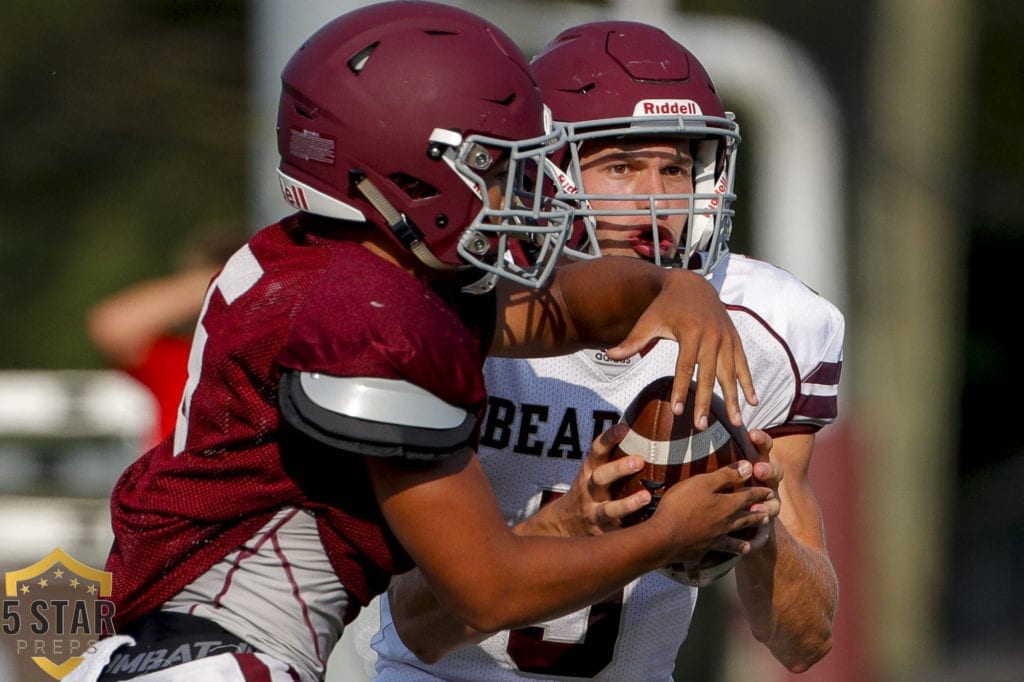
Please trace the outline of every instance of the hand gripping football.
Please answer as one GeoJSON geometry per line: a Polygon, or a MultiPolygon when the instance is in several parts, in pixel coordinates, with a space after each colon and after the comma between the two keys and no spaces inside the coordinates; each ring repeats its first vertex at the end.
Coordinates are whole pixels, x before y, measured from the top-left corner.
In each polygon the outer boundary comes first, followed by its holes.
{"type": "MultiPolygon", "coordinates": [[[[678,416],[672,413],[670,400],[673,377],[665,376],[647,384],[627,407],[620,421],[631,428],[612,453],[610,460],[635,453],[643,457],[647,464],[635,474],[618,480],[611,487],[612,498],[619,499],[644,488],[651,492],[651,501],[648,506],[623,519],[623,525],[631,525],[650,518],[665,491],[674,484],[696,474],[710,472],[744,459],[754,462],[758,461],[757,451],[744,428],[732,425],[728,418],[723,400],[715,394],[711,403],[707,429],[702,432],[693,427],[693,416],[696,382],[691,383],[683,413],[678,416]]],[[[738,562],[742,555],[712,549],[696,560],[670,565],[661,570],[667,576],[687,585],[703,587],[723,576],[738,562]]],[[[748,540],[754,536],[756,528],[736,532],[735,536],[748,540]]]]}

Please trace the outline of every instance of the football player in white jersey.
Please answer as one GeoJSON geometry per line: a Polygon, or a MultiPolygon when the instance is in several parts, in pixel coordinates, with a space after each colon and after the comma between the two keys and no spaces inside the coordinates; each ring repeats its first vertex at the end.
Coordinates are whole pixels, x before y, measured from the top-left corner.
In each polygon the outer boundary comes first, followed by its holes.
{"type": "MultiPolygon", "coordinates": [[[[698,59],[658,28],[632,22],[600,22],[567,29],[532,61],[548,105],[569,130],[570,148],[562,184],[567,197],[575,195],[585,222],[576,255],[598,243],[602,255],[639,257],[703,273],[717,288],[742,338],[760,402],[742,406],[745,427],[765,431],[774,439],[770,465],[758,463],[754,474],[781,497],[781,512],[769,526],[769,541],[735,565],[738,594],[753,633],[790,671],[805,671],[829,651],[838,583],[828,556],[821,514],[807,476],[817,430],[835,420],[844,331],[842,313],[790,274],[770,264],[727,251],[738,131],[698,59]]],[[[616,421],[630,400],[649,382],[671,372],[676,345],[662,340],[645,352],[617,362],[598,349],[538,360],[487,359],[486,380],[490,396],[479,453],[506,517],[519,533],[596,533],[614,529],[622,507],[608,498],[608,482],[624,474],[620,464],[585,457],[591,439],[616,421]],[[564,515],[571,508],[578,515],[574,522],[564,515]],[[558,505],[540,506],[562,496],[558,505]]],[[[581,611],[534,626],[489,635],[464,628],[438,609],[414,571],[396,580],[382,605],[381,629],[373,639],[378,680],[506,680],[531,679],[672,680],[676,653],[687,634],[699,589],[654,572],[581,611]]]]}

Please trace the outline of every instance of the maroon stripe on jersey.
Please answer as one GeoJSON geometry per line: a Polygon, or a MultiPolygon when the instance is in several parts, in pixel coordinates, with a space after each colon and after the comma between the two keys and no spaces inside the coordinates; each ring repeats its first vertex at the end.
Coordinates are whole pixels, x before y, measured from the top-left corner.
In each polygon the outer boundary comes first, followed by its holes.
{"type": "Polygon", "coordinates": [[[836,385],[839,383],[842,366],[842,361],[838,362],[822,362],[811,372],[804,383],[811,383],[825,385],[836,385]]]}
{"type": "Polygon", "coordinates": [[[785,338],[780,334],[763,318],[753,310],[744,306],[726,303],[725,308],[729,310],[741,312],[755,320],[777,341],[787,356],[796,386],[796,395],[794,401],[790,406],[786,419],[787,424],[805,414],[801,409],[800,403],[812,397],[800,395],[800,388],[802,384],[799,373],[800,369],[794,356],[785,338]]]}
{"type": "Polygon", "coordinates": [[[820,423],[805,422],[796,424],[792,423],[781,424],[781,425],[763,429],[773,438],[778,438],[793,435],[809,434],[813,435],[822,429],[824,425],[820,423]]]}
{"type": "Polygon", "coordinates": [[[248,682],[272,682],[272,677],[270,671],[267,666],[252,653],[233,654],[244,678],[248,682]]]}
{"type": "Polygon", "coordinates": [[[815,419],[826,419],[833,420],[838,416],[837,396],[813,396],[799,395],[795,401],[793,413],[799,417],[815,419]]]}
{"type": "Polygon", "coordinates": [[[237,571],[242,560],[255,554],[262,546],[266,541],[274,537],[280,527],[292,519],[295,515],[299,513],[299,509],[294,509],[279,521],[270,529],[264,535],[252,548],[244,547],[240,550],[225,578],[223,589],[214,597],[214,606],[219,609],[222,599],[229,589],[235,572],[237,571]]]}
{"type": "Polygon", "coordinates": [[[293,574],[291,564],[280,548],[276,534],[272,540],[274,551],[281,563],[281,565],[287,575],[293,596],[301,609],[310,639],[314,644],[315,653],[320,664],[326,668],[326,661],[320,649],[320,640],[316,630],[311,621],[308,606],[301,594],[299,585],[293,574]]]}

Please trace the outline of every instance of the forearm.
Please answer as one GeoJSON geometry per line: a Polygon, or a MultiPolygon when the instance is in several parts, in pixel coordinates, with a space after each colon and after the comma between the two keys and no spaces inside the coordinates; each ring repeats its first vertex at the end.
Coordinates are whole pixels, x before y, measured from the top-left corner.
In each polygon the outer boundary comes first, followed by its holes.
{"type": "MultiPolygon", "coordinates": [[[[434,661],[460,645],[483,640],[488,633],[523,626],[571,612],[599,600],[643,573],[706,550],[719,536],[764,522],[762,513],[743,513],[766,502],[773,492],[770,488],[741,486],[752,474],[752,467],[727,467],[688,479],[665,495],[653,517],[640,524],[605,534],[598,514],[582,513],[595,520],[575,526],[565,524],[566,513],[545,514],[573,495],[571,491],[510,532],[495,505],[478,484],[486,480],[476,457],[456,456],[415,474],[381,460],[367,459],[384,515],[407,551],[416,560],[420,572],[392,582],[391,607],[395,627],[406,646],[424,661],[434,661]],[[422,514],[423,509],[446,509],[443,524],[435,516],[422,514]],[[565,537],[561,534],[583,532],[587,537],[565,537]]],[[[593,446],[600,460],[625,433],[618,426],[604,433],[593,446]]],[[[605,468],[594,480],[614,479],[605,468]]],[[[628,508],[612,512],[610,518],[619,518],[628,508]]]]}
{"type": "MultiPolygon", "coordinates": [[[[440,603],[435,593],[417,568],[404,574],[394,577],[388,590],[389,606],[396,629],[405,646],[424,663],[434,663],[455,649],[481,642],[491,636],[493,632],[477,630],[456,617],[440,603]]],[[[563,531],[556,520],[545,521],[547,515],[539,514],[528,518],[513,529],[517,535],[562,535],[563,531]]]]}
{"type": "Polygon", "coordinates": [[[650,519],[647,523],[606,536],[581,538],[521,537],[510,532],[496,505],[485,475],[476,458],[454,457],[418,474],[386,462],[367,459],[384,516],[435,592],[440,603],[469,626],[485,632],[521,626],[576,610],[619,588],[635,576],[669,562],[678,554],[677,525],[672,517],[650,519]],[[445,509],[444,522],[439,524],[436,517],[423,511],[445,509]]]}
{"type": "Polygon", "coordinates": [[[510,542],[506,550],[499,550],[492,544],[477,549],[489,564],[468,587],[465,581],[424,569],[424,575],[437,592],[440,601],[471,627],[486,632],[522,627],[572,612],[604,598],[636,577],[672,561],[663,550],[665,533],[650,527],[639,526],[611,534],[581,538],[521,537],[509,535],[510,542]]]}
{"type": "Polygon", "coordinates": [[[762,549],[743,558],[735,569],[738,593],[754,636],[768,647],[772,654],[792,672],[803,672],[828,653],[832,645],[832,623],[838,595],[838,584],[835,572],[825,550],[801,544],[788,531],[781,521],[775,520],[771,541],[762,549]]]}
{"type": "MultiPolygon", "coordinates": [[[[423,662],[433,663],[457,648],[481,642],[493,633],[471,628],[442,606],[433,590],[417,569],[393,578],[389,590],[389,604],[393,623],[406,646],[423,662]]],[[[599,517],[607,516],[609,507],[604,507],[600,514],[594,509],[610,503],[597,503],[590,495],[595,486],[603,489],[601,482],[615,480],[621,471],[630,472],[637,467],[625,467],[622,460],[607,464],[612,444],[599,438],[583,464],[577,480],[569,491],[513,527],[515,535],[554,536],[580,536],[604,533],[599,517]]],[[[612,513],[624,513],[635,507],[631,506],[622,510],[612,509],[612,513]]]]}
{"type": "MultiPolygon", "coordinates": [[[[419,570],[415,569],[392,579],[388,592],[388,603],[395,628],[406,647],[419,659],[426,663],[435,663],[446,655],[460,648],[482,642],[500,630],[479,630],[467,624],[442,605],[436,594],[419,570]]],[[[540,535],[559,536],[563,530],[556,521],[550,522],[538,521],[535,515],[514,528],[517,535],[540,535]]]]}
{"type": "MultiPolygon", "coordinates": [[[[558,268],[549,287],[541,290],[525,290],[501,281],[498,292],[499,324],[490,354],[521,357],[570,352],[584,346],[609,346],[620,342],[629,332],[635,322],[663,288],[671,272],[633,258],[606,257],[598,260],[575,262],[558,268]]],[[[696,280],[700,278],[681,271],[672,276],[688,276],[696,280]]]]}
{"type": "Polygon", "coordinates": [[[459,619],[441,604],[433,590],[417,568],[404,574],[394,577],[388,590],[388,604],[396,630],[406,647],[424,663],[434,663],[456,649],[483,641],[493,633],[474,629],[459,619]]]}
{"type": "Polygon", "coordinates": [[[621,257],[607,257],[596,261],[584,261],[567,267],[558,273],[553,286],[562,300],[577,340],[590,344],[613,345],[622,340],[629,332],[635,322],[667,284],[669,277],[689,279],[703,284],[703,280],[692,273],[681,270],[675,271],[663,269],[633,258],[621,257]],[[601,268],[592,267],[600,263],[601,268]]]}

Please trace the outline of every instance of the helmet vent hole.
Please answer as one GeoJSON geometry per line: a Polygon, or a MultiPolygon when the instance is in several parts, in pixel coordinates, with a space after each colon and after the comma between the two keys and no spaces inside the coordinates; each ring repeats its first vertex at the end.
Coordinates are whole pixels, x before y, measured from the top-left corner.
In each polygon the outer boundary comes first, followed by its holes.
{"type": "Polygon", "coordinates": [[[434,36],[457,35],[457,32],[453,31],[438,29],[426,29],[424,32],[428,35],[434,36]]]}
{"type": "Polygon", "coordinates": [[[378,46],[380,42],[375,42],[361,50],[348,60],[347,64],[350,70],[358,76],[366,66],[372,54],[378,46]]]}
{"type": "Polygon", "coordinates": [[[315,110],[311,111],[297,105],[293,107],[295,111],[298,115],[308,119],[314,119],[316,111],[315,110]]]}
{"type": "Polygon", "coordinates": [[[440,194],[439,190],[428,183],[405,173],[394,173],[389,175],[389,179],[411,199],[415,200],[429,198],[440,194]]]}
{"type": "Polygon", "coordinates": [[[502,99],[498,99],[488,100],[494,103],[504,106],[509,106],[513,103],[516,98],[516,93],[514,92],[509,94],[506,98],[502,99]]]}

